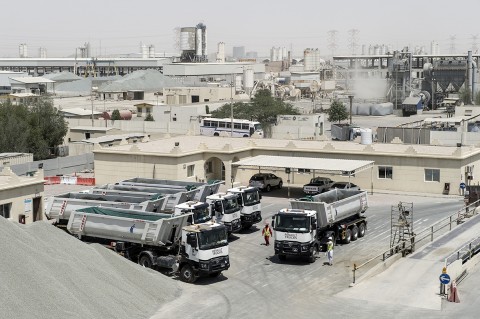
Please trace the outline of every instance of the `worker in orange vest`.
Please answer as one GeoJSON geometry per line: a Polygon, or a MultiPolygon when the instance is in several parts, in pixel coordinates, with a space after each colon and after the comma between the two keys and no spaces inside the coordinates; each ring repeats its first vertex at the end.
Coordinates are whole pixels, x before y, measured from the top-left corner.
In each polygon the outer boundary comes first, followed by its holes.
{"type": "Polygon", "coordinates": [[[269,246],[269,240],[272,235],[272,231],[267,222],[266,221],[265,226],[262,231],[262,235],[264,238],[266,247],[267,246],[269,246]]]}

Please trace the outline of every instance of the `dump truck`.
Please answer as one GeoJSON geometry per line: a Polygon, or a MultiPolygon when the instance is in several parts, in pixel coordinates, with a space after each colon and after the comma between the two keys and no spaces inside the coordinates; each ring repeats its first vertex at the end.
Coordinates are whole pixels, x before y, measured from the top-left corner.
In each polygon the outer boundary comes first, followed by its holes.
{"type": "Polygon", "coordinates": [[[240,216],[241,207],[238,202],[238,198],[236,194],[219,193],[215,193],[217,194],[210,195],[206,197],[206,201],[210,206],[211,216],[214,216],[216,222],[220,223],[225,225],[229,234],[233,232],[239,231],[242,227],[240,216]]]}
{"type": "Polygon", "coordinates": [[[217,223],[211,222],[193,225],[187,225],[190,213],[177,216],[137,211],[124,212],[116,210],[97,207],[89,207],[72,212],[67,227],[68,231],[82,240],[89,242],[95,242],[108,245],[127,258],[145,267],[166,269],[179,276],[182,281],[192,284],[199,276],[217,276],[230,267],[228,248],[227,232],[225,226],[217,223]]]}
{"type": "Polygon", "coordinates": [[[254,224],[258,223],[262,220],[261,211],[261,195],[257,187],[243,186],[234,188],[228,189],[227,193],[233,194],[237,196],[239,204],[241,207],[240,215],[242,227],[244,229],[248,229],[254,224]]]}
{"type": "Polygon", "coordinates": [[[309,197],[291,201],[291,208],[282,209],[273,216],[272,225],[274,232],[274,251],[280,260],[285,260],[287,256],[301,256],[306,257],[313,263],[321,250],[326,250],[326,244],[330,236],[333,240],[334,244],[341,241],[345,244],[364,236],[367,226],[367,221],[364,214],[368,206],[367,191],[361,191],[335,189],[324,193],[309,197]]]}
{"type": "MultiPolygon", "coordinates": [[[[192,217],[188,220],[190,224],[204,223],[212,219],[209,205],[205,203],[194,201],[188,201],[185,192],[171,195],[154,200],[138,203],[103,201],[98,199],[105,198],[104,195],[97,194],[73,193],[64,194],[58,197],[52,197],[48,199],[45,211],[46,218],[53,219],[58,226],[66,225],[73,211],[90,207],[97,207],[121,210],[131,210],[142,211],[146,213],[162,213],[171,216],[176,216],[191,213],[192,217]],[[166,208],[164,204],[170,201],[175,206],[166,208]],[[172,196],[175,200],[170,200],[172,196]],[[95,198],[91,201],[89,198],[95,198]]],[[[126,199],[130,197],[126,195],[121,197],[126,199]]]]}

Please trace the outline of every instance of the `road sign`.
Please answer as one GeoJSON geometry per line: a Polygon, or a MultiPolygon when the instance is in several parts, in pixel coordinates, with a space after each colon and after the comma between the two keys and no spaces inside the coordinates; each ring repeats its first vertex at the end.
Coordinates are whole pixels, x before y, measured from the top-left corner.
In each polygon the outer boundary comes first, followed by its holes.
{"type": "Polygon", "coordinates": [[[466,187],[466,185],[463,181],[462,183],[461,181],[460,186],[461,189],[465,189],[466,187]]]}
{"type": "Polygon", "coordinates": [[[442,284],[446,285],[450,283],[450,276],[447,274],[444,274],[440,275],[439,279],[442,284]]]}

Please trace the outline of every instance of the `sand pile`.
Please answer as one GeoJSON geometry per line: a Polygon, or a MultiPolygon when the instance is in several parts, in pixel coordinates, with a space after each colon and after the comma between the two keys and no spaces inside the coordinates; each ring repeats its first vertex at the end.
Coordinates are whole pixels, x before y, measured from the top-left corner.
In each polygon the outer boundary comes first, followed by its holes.
{"type": "Polygon", "coordinates": [[[43,222],[37,222],[26,226],[17,224],[0,217],[0,292],[2,299],[0,306],[0,318],[149,318],[163,303],[173,300],[182,293],[176,281],[155,271],[143,268],[132,262],[99,245],[88,245],[69,235],[63,231],[43,222]]]}

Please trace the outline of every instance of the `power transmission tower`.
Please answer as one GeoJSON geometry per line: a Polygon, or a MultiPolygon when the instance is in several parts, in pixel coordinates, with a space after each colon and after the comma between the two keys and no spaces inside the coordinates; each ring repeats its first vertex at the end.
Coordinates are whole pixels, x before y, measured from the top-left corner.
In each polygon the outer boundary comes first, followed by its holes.
{"type": "Polygon", "coordinates": [[[351,29],[348,31],[349,35],[349,47],[352,55],[355,55],[356,51],[356,49],[358,46],[358,35],[360,31],[357,29],[351,29]]]}
{"type": "Polygon", "coordinates": [[[456,52],[455,44],[456,40],[456,35],[452,35],[449,37],[450,43],[450,53],[453,54],[456,52]]]}
{"type": "Polygon", "coordinates": [[[328,33],[328,47],[330,50],[332,54],[332,58],[334,56],[337,48],[338,48],[337,41],[337,37],[338,31],[336,30],[329,30],[328,33]]]}

